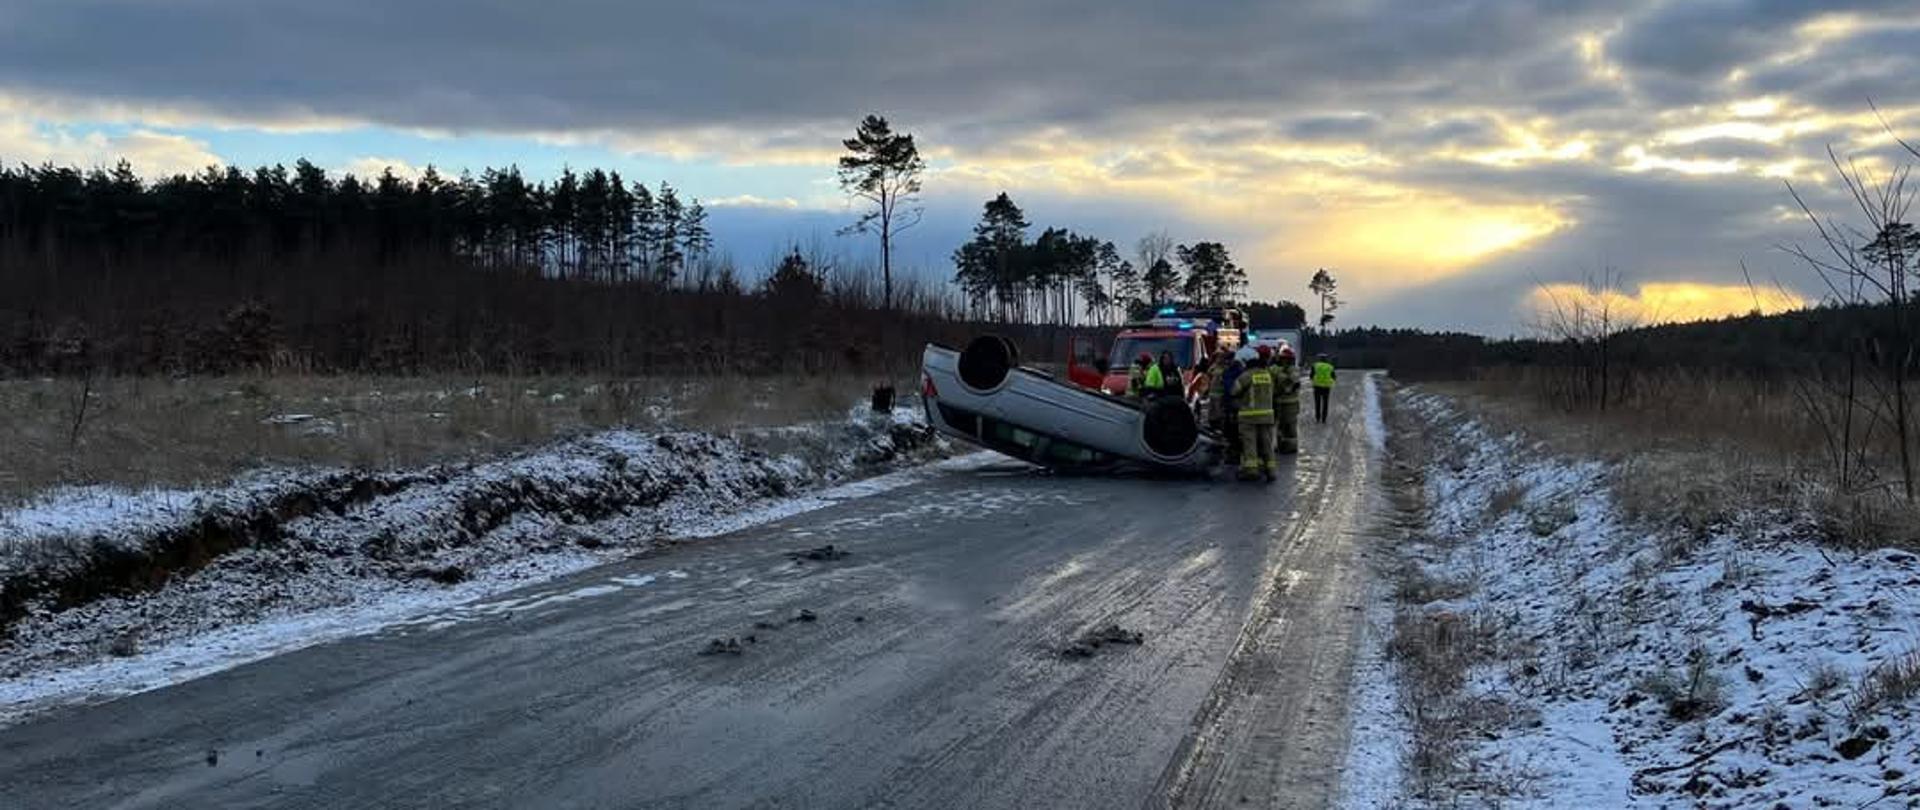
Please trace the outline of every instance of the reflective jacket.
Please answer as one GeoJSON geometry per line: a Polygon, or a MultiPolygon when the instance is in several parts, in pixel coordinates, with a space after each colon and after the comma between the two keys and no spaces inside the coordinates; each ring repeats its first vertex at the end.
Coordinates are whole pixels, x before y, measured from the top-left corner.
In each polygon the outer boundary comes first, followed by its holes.
{"type": "Polygon", "coordinates": [[[1312,376],[1314,388],[1331,388],[1335,385],[1336,371],[1332,363],[1324,361],[1316,361],[1312,367],[1312,376]]]}
{"type": "Polygon", "coordinates": [[[1238,404],[1237,417],[1241,424],[1273,424],[1275,420],[1274,412],[1275,376],[1268,367],[1255,367],[1244,372],[1236,379],[1233,389],[1234,397],[1238,404]]]}
{"type": "Polygon", "coordinates": [[[1136,365],[1130,368],[1127,390],[1127,396],[1139,398],[1144,395],[1147,378],[1146,370],[1136,365]]]}
{"type": "Polygon", "coordinates": [[[1158,395],[1164,392],[1166,384],[1165,376],[1158,364],[1151,365],[1145,370],[1143,386],[1145,392],[1149,395],[1158,395]]]}
{"type": "Polygon", "coordinates": [[[1208,368],[1208,397],[1211,402],[1216,403],[1216,407],[1223,406],[1227,399],[1229,365],[1225,362],[1219,362],[1208,368]]]}
{"type": "Polygon", "coordinates": [[[1293,366],[1287,365],[1275,370],[1276,384],[1275,402],[1283,406],[1298,406],[1301,401],[1302,383],[1293,366]]]}

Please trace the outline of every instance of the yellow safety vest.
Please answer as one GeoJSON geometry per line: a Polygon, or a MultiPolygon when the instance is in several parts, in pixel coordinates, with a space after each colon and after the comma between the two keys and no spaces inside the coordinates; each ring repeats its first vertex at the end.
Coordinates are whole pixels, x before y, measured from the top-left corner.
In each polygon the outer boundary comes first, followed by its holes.
{"type": "Polygon", "coordinates": [[[1313,385],[1318,388],[1332,388],[1335,383],[1335,367],[1329,362],[1319,361],[1314,363],[1312,370],[1313,385]]]}
{"type": "Polygon", "coordinates": [[[1160,392],[1165,386],[1164,374],[1157,363],[1148,367],[1145,374],[1144,388],[1152,392],[1160,392]]]}

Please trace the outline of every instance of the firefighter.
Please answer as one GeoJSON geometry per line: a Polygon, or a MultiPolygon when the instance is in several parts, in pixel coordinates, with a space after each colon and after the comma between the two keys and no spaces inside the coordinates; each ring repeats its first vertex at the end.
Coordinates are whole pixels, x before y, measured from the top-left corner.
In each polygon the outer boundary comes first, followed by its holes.
{"type": "Polygon", "coordinates": [[[1337,374],[1335,367],[1326,354],[1320,353],[1311,368],[1314,397],[1315,418],[1317,423],[1327,423],[1330,398],[1337,374]]]}
{"type": "Polygon", "coordinates": [[[1241,366],[1228,350],[1223,348],[1216,351],[1209,366],[1207,394],[1209,422],[1213,430],[1225,438],[1227,445],[1226,459],[1234,463],[1238,461],[1240,448],[1237,422],[1230,392],[1234,376],[1240,372],[1241,366]]]}
{"type": "Polygon", "coordinates": [[[1298,419],[1301,407],[1300,394],[1301,382],[1296,365],[1296,356],[1291,346],[1282,345],[1278,353],[1277,368],[1275,372],[1275,400],[1277,412],[1276,444],[1278,454],[1290,455],[1299,453],[1298,419]]]}
{"type": "Polygon", "coordinates": [[[1272,349],[1261,345],[1256,352],[1256,358],[1249,368],[1237,377],[1231,390],[1238,405],[1237,416],[1242,445],[1240,455],[1239,478],[1245,482],[1262,478],[1269,482],[1275,481],[1274,438],[1275,423],[1274,400],[1276,385],[1271,367],[1272,349]]]}
{"type": "Polygon", "coordinates": [[[1128,397],[1137,400],[1143,399],[1146,394],[1149,368],[1152,364],[1151,354],[1141,352],[1129,371],[1127,393],[1128,397]]]}

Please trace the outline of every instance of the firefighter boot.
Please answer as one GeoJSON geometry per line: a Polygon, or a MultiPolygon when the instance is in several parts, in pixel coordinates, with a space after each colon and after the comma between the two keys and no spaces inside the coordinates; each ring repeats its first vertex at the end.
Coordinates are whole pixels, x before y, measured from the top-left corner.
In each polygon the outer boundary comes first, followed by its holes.
{"type": "Polygon", "coordinates": [[[1298,454],[1299,450],[1298,420],[1301,406],[1297,403],[1279,405],[1278,438],[1278,453],[1286,455],[1298,454]]]}

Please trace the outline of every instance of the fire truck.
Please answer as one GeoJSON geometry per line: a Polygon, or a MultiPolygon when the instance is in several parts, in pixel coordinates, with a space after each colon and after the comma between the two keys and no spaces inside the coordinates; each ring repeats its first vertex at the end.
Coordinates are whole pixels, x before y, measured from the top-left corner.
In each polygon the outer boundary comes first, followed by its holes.
{"type": "Polygon", "coordinates": [[[1152,318],[1123,325],[1104,354],[1092,338],[1078,337],[1073,340],[1068,363],[1068,379],[1073,383],[1117,396],[1126,394],[1130,367],[1143,353],[1157,363],[1163,353],[1171,353],[1177,366],[1182,369],[1183,386],[1192,386],[1198,361],[1209,356],[1219,347],[1231,351],[1242,345],[1247,324],[1240,310],[1225,308],[1187,309],[1165,306],[1158,309],[1152,318]]]}

